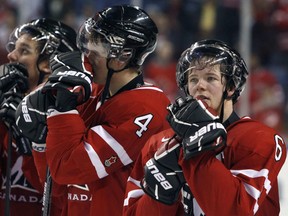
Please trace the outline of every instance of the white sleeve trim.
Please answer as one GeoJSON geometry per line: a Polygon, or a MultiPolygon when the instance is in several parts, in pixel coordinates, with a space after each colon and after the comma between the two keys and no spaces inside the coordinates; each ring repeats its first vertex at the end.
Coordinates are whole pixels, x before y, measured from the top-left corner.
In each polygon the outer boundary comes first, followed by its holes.
{"type": "Polygon", "coordinates": [[[130,158],[128,154],[120,143],[111,136],[101,125],[98,125],[91,128],[95,133],[96,133],[115,151],[118,156],[118,157],[124,165],[127,165],[133,162],[131,158],[130,158]]]}
{"type": "Polygon", "coordinates": [[[140,197],[144,195],[144,191],[141,189],[136,189],[134,190],[133,190],[129,192],[128,193],[127,198],[125,198],[124,202],[124,206],[128,206],[130,198],[136,198],[140,197]]]}
{"type": "Polygon", "coordinates": [[[59,115],[68,114],[79,114],[79,113],[76,109],[64,112],[59,112],[58,110],[54,109],[48,109],[47,112],[48,118],[51,117],[59,115]]]}
{"type": "Polygon", "coordinates": [[[97,174],[100,179],[105,177],[109,175],[108,174],[106,171],[105,167],[102,163],[98,155],[90,144],[85,142],[84,145],[86,152],[87,152],[91,162],[93,165],[97,174]]]}
{"type": "MultiPolygon", "coordinates": [[[[246,169],[244,170],[230,170],[233,175],[236,176],[239,174],[242,174],[249,177],[250,178],[254,178],[263,177],[265,178],[264,185],[263,185],[266,190],[266,194],[268,194],[272,186],[271,187],[271,182],[268,178],[269,170],[267,169],[263,169],[259,171],[250,169],[246,169]]],[[[247,184],[248,183],[243,183],[245,188],[246,192],[254,198],[256,202],[254,206],[254,214],[258,211],[259,207],[258,200],[261,194],[261,191],[260,191],[251,185],[247,184]]]]}

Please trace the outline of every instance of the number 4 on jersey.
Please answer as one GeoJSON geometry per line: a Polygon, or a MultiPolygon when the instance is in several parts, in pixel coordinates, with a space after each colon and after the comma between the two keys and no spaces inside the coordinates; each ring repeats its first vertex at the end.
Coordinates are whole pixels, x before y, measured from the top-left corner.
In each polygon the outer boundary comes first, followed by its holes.
{"type": "Polygon", "coordinates": [[[137,137],[142,137],[142,133],[145,131],[147,131],[149,123],[150,123],[153,117],[153,115],[152,114],[148,114],[143,116],[137,117],[134,121],[134,123],[140,127],[140,129],[136,131],[136,134],[139,136],[137,137]]]}

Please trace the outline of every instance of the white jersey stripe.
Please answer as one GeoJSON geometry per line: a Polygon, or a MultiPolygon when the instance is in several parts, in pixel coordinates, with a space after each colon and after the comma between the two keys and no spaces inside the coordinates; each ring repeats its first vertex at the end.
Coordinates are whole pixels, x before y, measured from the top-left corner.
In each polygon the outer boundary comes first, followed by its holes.
{"type": "MultiPolygon", "coordinates": [[[[268,194],[271,188],[271,182],[268,178],[269,170],[265,169],[260,170],[260,171],[249,169],[245,169],[247,170],[230,170],[233,175],[236,176],[239,174],[242,174],[249,177],[249,178],[253,178],[264,177],[265,179],[264,183],[264,187],[266,190],[266,194],[268,194]]],[[[254,214],[258,211],[259,207],[258,202],[258,200],[261,194],[261,191],[260,191],[254,187],[246,183],[244,183],[245,190],[246,190],[248,194],[252,196],[256,201],[255,205],[254,206],[254,214]]]]}
{"type": "Polygon", "coordinates": [[[91,129],[101,137],[116,153],[121,161],[124,165],[127,165],[133,162],[121,144],[116,141],[102,126],[99,125],[91,128],[91,129]]]}
{"type": "Polygon", "coordinates": [[[133,185],[134,183],[137,187],[141,188],[140,181],[137,180],[129,176],[127,181],[133,182],[133,185]]]}
{"type": "Polygon", "coordinates": [[[259,190],[258,190],[254,187],[246,183],[244,183],[245,190],[246,190],[249,195],[250,195],[256,200],[253,211],[254,213],[254,214],[258,211],[259,207],[258,203],[258,199],[260,196],[261,194],[259,190]],[[257,196],[258,198],[256,198],[257,196]]]}
{"type": "Polygon", "coordinates": [[[105,167],[102,163],[98,155],[94,150],[92,146],[88,143],[85,142],[84,144],[85,150],[86,150],[91,161],[91,162],[95,168],[96,172],[100,179],[106,177],[108,174],[105,169],[105,167]]]}
{"type": "Polygon", "coordinates": [[[164,91],[156,87],[150,86],[143,86],[138,88],[133,89],[133,91],[136,90],[144,90],[142,89],[149,90],[155,90],[161,92],[162,92],[164,91]]]}
{"type": "Polygon", "coordinates": [[[130,197],[131,198],[137,198],[144,195],[144,191],[141,188],[140,181],[137,180],[129,176],[127,181],[133,182],[133,184],[134,184],[138,187],[140,188],[138,189],[133,190],[128,193],[127,198],[125,198],[124,202],[124,206],[128,206],[129,204],[130,197]]]}
{"type": "Polygon", "coordinates": [[[124,206],[128,206],[130,198],[137,198],[144,195],[144,191],[141,189],[137,189],[133,190],[129,192],[128,193],[127,198],[125,198],[124,202],[124,206]]]}

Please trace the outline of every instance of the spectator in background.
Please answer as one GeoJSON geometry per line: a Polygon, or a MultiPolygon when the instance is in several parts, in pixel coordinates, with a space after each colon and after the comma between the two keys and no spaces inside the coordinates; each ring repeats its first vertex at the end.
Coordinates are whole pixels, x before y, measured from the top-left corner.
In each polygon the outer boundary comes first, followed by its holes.
{"type": "Polygon", "coordinates": [[[41,17],[43,12],[44,0],[10,0],[6,2],[8,2],[15,8],[17,8],[17,12],[19,20],[20,23],[24,23],[37,18],[41,17]]]}
{"type": "Polygon", "coordinates": [[[217,9],[216,14],[217,12],[216,20],[215,33],[214,37],[227,42],[229,44],[236,46],[238,43],[239,38],[240,20],[240,0],[220,0],[218,1],[217,2],[217,9]]]}
{"type": "Polygon", "coordinates": [[[171,101],[175,100],[178,95],[178,89],[177,85],[175,81],[175,73],[177,61],[173,57],[174,51],[174,47],[172,43],[168,39],[162,38],[157,44],[157,46],[153,56],[146,65],[144,69],[144,76],[147,81],[153,83],[158,86],[162,89],[169,99],[171,101]]]}
{"type": "Polygon", "coordinates": [[[1,65],[7,62],[7,52],[5,48],[8,38],[10,34],[17,25],[18,21],[18,19],[17,10],[13,7],[7,4],[8,3],[4,4],[4,3],[0,5],[0,65],[1,65]]]}
{"type": "Polygon", "coordinates": [[[273,71],[261,66],[259,63],[259,59],[257,55],[252,55],[251,62],[250,90],[250,94],[251,116],[252,118],[261,122],[271,127],[280,132],[284,132],[284,128],[285,102],[285,97],[283,89],[281,85],[278,81],[273,71]]]}
{"type": "Polygon", "coordinates": [[[187,41],[193,41],[197,39],[198,35],[200,18],[202,11],[203,1],[199,0],[173,0],[165,1],[167,0],[154,1],[148,0],[150,1],[143,1],[143,5],[151,15],[159,28],[159,38],[161,38],[161,34],[169,39],[174,45],[174,55],[175,61],[183,50],[189,45],[187,41]],[[162,17],[166,17],[164,21],[162,17]],[[162,13],[161,17],[158,16],[162,13]],[[162,19],[159,21],[160,17],[162,19]]]}

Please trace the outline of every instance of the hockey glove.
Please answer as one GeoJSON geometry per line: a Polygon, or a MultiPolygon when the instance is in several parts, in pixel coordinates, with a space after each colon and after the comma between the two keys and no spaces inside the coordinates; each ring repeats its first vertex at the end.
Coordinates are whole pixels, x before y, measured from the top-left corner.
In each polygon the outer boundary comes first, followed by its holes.
{"type": "Polygon", "coordinates": [[[17,152],[21,155],[26,155],[31,156],[32,154],[32,144],[30,140],[21,133],[19,128],[18,128],[16,124],[12,124],[12,126],[13,136],[16,142],[17,150],[17,152]]]}
{"type": "MultiPolygon", "coordinates": [[[[198,102],[190,96],[189,96],[185,98],[180,97],[176,99],[174,104],[172,104],[167,108],[169,112],[167,116],[167,119],[173,129],[177,134],[179,137],[184,138],[192,134],[191,131],[195,131],[202,125],[204,125],[213,120],[210,116],[208,116],[198,102]]],[[[216,120],[216,115],[215,118],[216,120]]]]}
{"type": "Polygon", "coordinates": [[[3,94],[3,101],[1,105],[0,106],[0,117],[5,121],[10,123],[14,123],[15,121],[15,114],[17,107],[21,101],[23,97],[23,94],[21,93],[16,92],[16,88],[13,89],[3,94]]]}
{"type": "Polygon", "coordinates": [[[2,96],[4,96],[4,100],[2,104],[1,105],[0,111],[0,115],[4,121],[11,125],[12,129],[13,137],[15,139],[18,153],[22,155],[30,155],[32,154],[31,147],[31,142],[25,137],[21,133],[19,129],[15,124],[15,114],[17,107],[21,101],[23,97],[23,94],[16,92],[16,88],[15,88],[6,93],[2,96]]]}
{"type": "Polygon", "coordinates": [[[84,55],[77,51],[73,52],[61,53],[53,57],[50,61],[51,68],[53,72],[49,77],[47,82],[44,86],[42,92],[55,96],[56,100],[55,108],[59,111],[63,112],[71,110],[76,108],[76,106],[81,104],[88,100],[90,96],[92,89],[92,77],[91,72],[92,68],[86,60],[84,64],[84,55]],[[68,100],[70,102],[67,104],[68,100]],[[86,70],[89,69],[90,71],[86,70]]]}
{"type": "Polygon", "coordinates": [[[214,110],[208,107],[206,103],[200,100],[195,100],[188,96],[185,100],[178,99],[175,104],[173,104],[168,107],[169,112],[167,119],[171,126],[174,130],[183,140],[182,142],[184,154],[184,158],[188,159],[198,154],[198,153],[210,150],[220,151],[225,145],[226,141],[226,131],[223,125],[219,122],[219,118],[214,110]]]}
{"type": "Polygon", "coordinates": [[[16,91],[24,93],[28,90],[28,73],[24,65],[17,63],[8,63],[10,64],[5,64],[0,66],[0,102],[4,101],[3,100],[3,93],[5,93],[16,87],[16,91]]]}
{"type": "Polygon", "coordinates": [[[144,168],[145,175],[143,181],[141,182],[141,186],[145,193],[154,199],[163,203],[170,205],[176,202],[179,196],[182,187],[185,182],[181,167],[178,164],[178,159],[180,151],[181,144],[174,138],[161,145],[163,146],[155,153],[154,157],[148,160],[144,168]]]}
{"type": "MultiPolygon", "coordinates": [[[[46,110],[51,106],[55,104],[55,99],[48,94],[44,94],[41,92],[42,88],[40,88],[33,92],[32,92],[23,99],[17,108],[15,116],[16,118],[16,124],[19,128],[21,132],[25,137],[29,138],[32,142],[40,144],[46,144],[47,128],[46,119],[47,115],[46,110]]],[[[43,149],[41,146],[39,149],[43,149]]]]}

